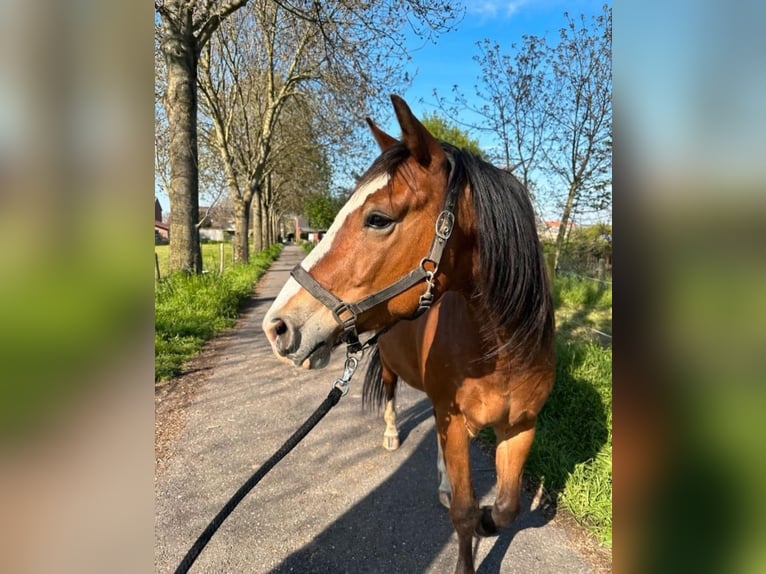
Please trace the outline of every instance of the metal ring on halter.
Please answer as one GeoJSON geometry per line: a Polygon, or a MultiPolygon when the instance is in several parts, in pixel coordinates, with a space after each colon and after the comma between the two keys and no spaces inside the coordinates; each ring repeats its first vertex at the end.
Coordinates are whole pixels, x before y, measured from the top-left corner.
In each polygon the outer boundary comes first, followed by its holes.
{"type": "Polygon", "coordinates": [[[426,274],[426,280],[428,281],[432,280],[433,276],[437,273],[439,265],[438,262],[427,256],[420,260],[419,266],[426,274]],[[432,263],[434,267],[433,271],[426,268],[427,263],[432,263]]]}

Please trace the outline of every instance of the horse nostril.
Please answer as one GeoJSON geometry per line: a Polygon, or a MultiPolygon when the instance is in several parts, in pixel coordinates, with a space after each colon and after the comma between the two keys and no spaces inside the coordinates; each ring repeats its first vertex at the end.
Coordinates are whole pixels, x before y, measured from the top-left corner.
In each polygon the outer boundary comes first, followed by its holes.
{"type": "Polygon", "coordinates": [[[274,327],[274,331],[277,336],[282,336],[288,331],[288,327],[286,323],[281,319],[277,318],[278,319],[274,319],[275,326],[274,327]]]}
{"type": "Polygon", "coordinates": [[[300,335],[287,321],[280,318],[273,318],[268,329],[269,336],[276,351],[283,356],[295,351],[299,347],[300,335]]]}

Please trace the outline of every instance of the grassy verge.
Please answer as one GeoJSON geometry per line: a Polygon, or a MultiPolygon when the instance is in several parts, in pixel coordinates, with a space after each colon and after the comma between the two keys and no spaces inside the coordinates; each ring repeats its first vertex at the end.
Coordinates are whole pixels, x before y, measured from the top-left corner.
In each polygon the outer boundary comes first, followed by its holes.
{"type": "Polygon", "coordinates": [[[603,334],[611,335],[612,293],[610,285],[570,276],[559,276],[554,285],[554,298],[557,326],[557,380],[549,399],[539,417],[536,437],[525,470],[533,480],[543,484],[547,492],[556,502],[569,510],[578,522],[590,530],[604,546],[611,547],[612,533],[612,390],[611,382],[612,360],[611,340],[603,334]]]}
{"type": "MultiPolygon", "coordinates": [[[[204,271],[219,273],[221,265],[221,252],[223,252],[223,265],[225,271],[233,266],[233,250],[231,241],[221,243],[205,243],[201,245],[202,258],[204,271]]],[[[169,256],[169,245],[155,245],[155,251],[159,265],[161,278],[165,278],[168,274],[167,264],[169,256]]]]}
{"type": "Polygon", "coordinates": [[[306,253],[310,253],[316,245],[316,243],[313,243],[308,241],[300,240],[299,245],[306,253]]]}
{"type": "Polygon", "coordinates": [[[612,290],[611,285],[593,280],[570,275],[558,275],[554,284],[553,293],[554,303],[556,310],[557,331],[560,337],[566,340],[584,340],[595,339],[594,335],[602,334],[601,339],[606,335],[612,336],[612,290]]]}
{"type": "Polygon", "coordinates": [[[184,362],[200,351],[205,341],[235,322],[241,302],[250,297],[255,282],[266,270],[281,251],[281,245],[277,244],[252,257],[248,265],[229,266],[223,274],[207,273],[200,275],[170,274],[157,284],[155,292],[155,381],[165,380],[179,373],[184,362]]]}
{"type": "Polygon", "coordinates": [[[611,350],[591,341],[569,340],[560,337],[557,343],[557,377],[556,384],[538,420],[538,431],[525,469],[534,481],[542,483],[548,493],[557,503],[568,509],[577,521],[591,531],[604,546],[611,547],[612,533],[612,466],[611,350]]]}

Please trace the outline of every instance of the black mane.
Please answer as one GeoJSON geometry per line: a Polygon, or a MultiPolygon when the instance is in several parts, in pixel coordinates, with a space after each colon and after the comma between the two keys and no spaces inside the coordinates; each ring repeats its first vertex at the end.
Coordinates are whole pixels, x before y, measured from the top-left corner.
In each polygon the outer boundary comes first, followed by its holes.
{"type": "Polygon", "coordinates": [[[531,360],[535,352],[552,338],[554,326],[552,301],[543,252],[537,233],[534,210],[527,189],[508,171],[497,168],[470,153],[447,144],[442,144],[454,166],[450,184],[463,188],[467,183],[470,187],[476,220],[480,262],[482,271],[476,296],[487,313],[492,330],[499,328],[506,332],[507,339],[495,347],[493,355],[507,350],[523,363],[531,360]]]}
{"type": "MultiPolygon", "coordinates": [[[[495,167],[468,151],[441,142],[452,169],[448,186],[456,186],[460,190],[469,184],[475,213],[480,262],[483,271],[474,294],[486,314],[485,338],[493,347],[493,354],[508,352],[526,364],[540,347],[552,340],[554,326],[552,301],[542,248],[537,233],[535,215],[527,189],[509,172],[495,167]],[[495,334],[499,329],[508,335],[505,341],[497,344],[495,334]]],[[[410,155],[404,144],[395,144],[381,154],[364,175],[362,182],[384,173],[393,174],[410,155]]]]}

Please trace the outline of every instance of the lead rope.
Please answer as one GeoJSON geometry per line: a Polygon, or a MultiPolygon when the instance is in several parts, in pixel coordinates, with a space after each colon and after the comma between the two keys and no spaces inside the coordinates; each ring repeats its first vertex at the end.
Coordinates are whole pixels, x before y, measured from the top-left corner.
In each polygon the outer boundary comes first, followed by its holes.
{"type": "MultiPolygon", "coordinates": [[[[174,574],[186,574],[204,548],[221,525],[241,501],[260,481],[267,473],[291,451],[348,392],[350,381],[360,361],[352,353],[348,352],[342,376],[334,381],[332,389],[326,398],[315,411],[293,435],[244,483],[211,521],[186,554],[176,569],[174,574]]],[[[364,344],[365,349],[373,343],[369,341],[364,344]]]]}

